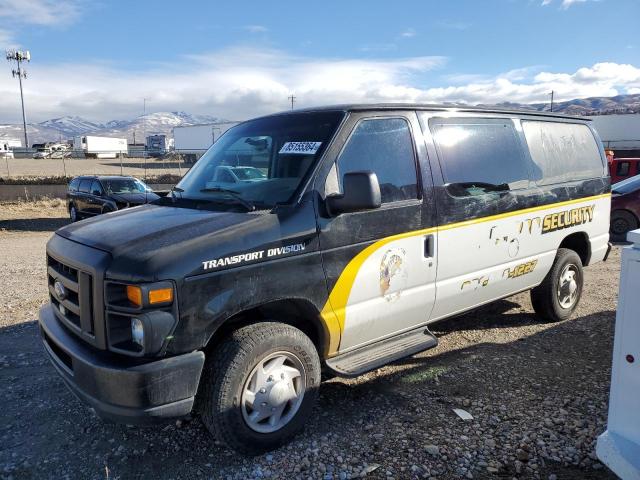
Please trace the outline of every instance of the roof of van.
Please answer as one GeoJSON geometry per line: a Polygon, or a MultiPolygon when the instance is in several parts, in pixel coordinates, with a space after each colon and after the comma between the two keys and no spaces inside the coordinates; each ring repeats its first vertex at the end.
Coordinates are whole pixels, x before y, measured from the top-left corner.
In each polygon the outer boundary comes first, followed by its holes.
{"type": "Polygon", "coordinates": [[[485,107],[460,105],[405,103],[372,103],[370,104],[343,104],[313,107],[292,110],[276,113],[273,115],[280,115],[290,113],[315,112],[318,111],[357,111],[380,110],[414,110],[458,112],[511,114],[537,116],[587,121],[591,121],[589,117],[567,115],[565,114],[522,109],[513,109],[494,107],[485,107]]]}

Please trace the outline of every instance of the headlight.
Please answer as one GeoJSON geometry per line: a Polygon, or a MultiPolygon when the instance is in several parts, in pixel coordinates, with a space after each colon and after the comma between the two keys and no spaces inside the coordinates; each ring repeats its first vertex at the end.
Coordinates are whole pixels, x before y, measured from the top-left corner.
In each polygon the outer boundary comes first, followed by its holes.
{"type": "Polygon", "coordinates": [[[132,341],[144,349],[144,326],[141,320],[137,318],[131,318],[131,335],[132,341]]]}

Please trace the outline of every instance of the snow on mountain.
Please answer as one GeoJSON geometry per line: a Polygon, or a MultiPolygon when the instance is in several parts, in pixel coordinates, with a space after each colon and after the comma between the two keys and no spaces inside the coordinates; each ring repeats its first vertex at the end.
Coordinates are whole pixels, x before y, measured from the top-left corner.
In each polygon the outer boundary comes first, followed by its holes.
{"type": "MultiPolygon", "coordinates": [[[[95,122],[76,116],[68,116],[57,118],[34,124],[28,124],[28,135],[30,144],[71,139],[76,136],[88,134],[115,137],[125,137],[131,143],[135,142],[142,143],[145,135],[156,134],[164,134],[171,135],[172,128],[179,126],[204,124],[226,122],[227,120],[207,115],[194,115],[183,112],[154,112],[129,120],[112,120],[103,124],[95,122]]],[[[15,125],[0,125],[0,138],[23,139],[22,124],[15,125]]]]}
{"type": "Polygon", "coordinates": [[[98,130],[104,127],[103,125],[89,121],[77,116],[64,116],[66,117],[57,118],[45,121],[38,124],[40,126],[57,130],[62,134],[71,137],[98,130]]]}

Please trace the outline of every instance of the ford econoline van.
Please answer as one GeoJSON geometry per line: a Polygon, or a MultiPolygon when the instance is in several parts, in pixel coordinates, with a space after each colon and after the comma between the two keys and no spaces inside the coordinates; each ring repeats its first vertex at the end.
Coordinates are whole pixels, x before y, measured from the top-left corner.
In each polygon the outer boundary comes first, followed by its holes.
{"type": "Polygon", "coordinates": [[[429,331],[432,323],[528,289],[540,321],[560,321],[571,317],[583,294],[583,267],[605,259],[609,250],[610,183],[604,152],[596,133],[585,119],[543,113],[404,105],[353,105],[293,111],[250,120],[226,131],[167,196],[148,204],[77,222],[58,230],[47,244],[47,281],[51,302],[41,310],[39,322],[43,343],[54,366],[73,392],[103,417],[130,424],[196,414],[216,437],[238,451],[255,454],[281,445],[299,431],[313,411],[323,371],[350,378],[435,346],[439,340],[429,331]]]}

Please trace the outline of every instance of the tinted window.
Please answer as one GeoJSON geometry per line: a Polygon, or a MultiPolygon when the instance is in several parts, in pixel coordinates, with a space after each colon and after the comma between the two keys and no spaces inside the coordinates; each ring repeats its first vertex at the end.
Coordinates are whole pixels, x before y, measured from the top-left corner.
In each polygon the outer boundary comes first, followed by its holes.
{"type": "Polygon", "coordinates": [[[630,168],[630,163],[628,162],[617,162],[617,167],[616,174],[619,176],[626,176],[629,174],[630,168]]]}
{"type": "Polygon", "coordinates": [[[522,146],[511,120],[467,118],[449,118],[447,119],[431,119],[429,123],[437,148],[445,181],[449,186],[448,190],[452,195],[461,196],[479,195],[495,191],[505,191],[527,187],[529,175],[522,146]]]}
{"type": "Polygon", "coordinates": [[[76,178],[72,180],[69,185],[69,190],[72,191],[77,191],[80,183],[80,179],[78,178],[76,178]]]}
{"type": "Polygon", "coordinates": [[[98,195],[102,194],[102,188],[100,184],[97,180],[94,180],[91,185],[91,193],[94,195],[98,195]]]}
{"type": "Polygon", "coordinates": [[[523,121],[522,125],[532,160],[538,167],[534,173],[534,180],[540,185],[557,183],[602,177],[604,173],[604,166],[600,154],[600,150],[595,138],[590,129],[584,124],[536,121],[523,121]]]}
{"type": "Polygon", "coordinates": [[[88,193],[90,192],[90,188],[92,181],[89,179],[85,179],[80,182],[79,191],[83,193],[88,193]]]}
{"type": "Polygon", "coordinates": [[[373,171],[377,175],[381,190],[381,198],[383,203],[417,198],[417,184],[416,165],[411,133],[408,124],[404,119],[394,118],[363,120],[358,124],[343,150],[337,162],[340,181],[345,173],[357,171],[373,171]]]}

